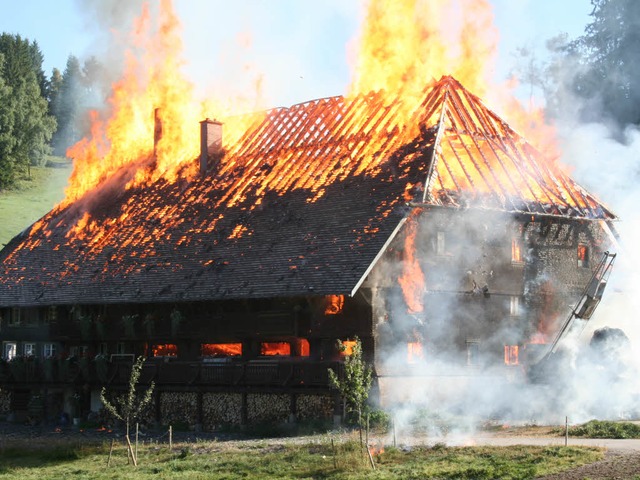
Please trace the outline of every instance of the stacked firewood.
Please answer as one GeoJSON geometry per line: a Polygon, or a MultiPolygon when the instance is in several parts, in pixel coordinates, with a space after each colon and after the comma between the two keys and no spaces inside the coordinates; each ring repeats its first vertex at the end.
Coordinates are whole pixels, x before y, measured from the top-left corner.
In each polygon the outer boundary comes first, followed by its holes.
{"type": "Polygon", "coordinates": [[[0,414],[6,414],[10,411],[11,401],[11,392],[9,391],[4,390],[0,389],[0,414]]]}
{"type": "Polygon", "coordinates": [[[190,426],[195,424],[197,420],[197,394],[193,392],[162,392],[160,396],[160,416],[162,424],[171,425],[175,425],[180,424],[190,426]]]}
{"type": "Polygon", "coordinates": [[[204,393],[202,401],[202,405],[203,423],[206,430],[211,431],[221,425],[239,425],[242,421],[242,394],[238,393],[204,393]]]}
{"type": "Polygon", "coordinates": [[[331,396],[321,395],[298,395],[296,399],[297,420],[326,419],[331,419],[333,415],[333,399],[331,396]]]}
{"type": "Polygon", "coordinates": [[[274,422],[282,422],[287,421],[290,413],[291,397],[285,394],[249,394],[247,397],[247,420],[249,424],[253,423],[274,422]]]}

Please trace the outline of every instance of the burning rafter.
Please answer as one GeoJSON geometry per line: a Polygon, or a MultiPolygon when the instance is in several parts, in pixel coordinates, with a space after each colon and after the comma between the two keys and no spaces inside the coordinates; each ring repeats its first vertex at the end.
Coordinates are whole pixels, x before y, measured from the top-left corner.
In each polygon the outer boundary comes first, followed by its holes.
{"type": "MultiPolygon", "coordinates": [[[[210,164],[206,174],[130,184],[130,179],[154,168],[143,161],[136,173],[124,168],[76,202],[56,208],[9,244],[1,253],[0,300],[7,304],[145,301],[161,298],[167,301],[304,294],[327,295],[350,294],[408,212],[401,207],[411,202],[444,207],[473,206],[515,212],[609,219],[614,215],[540,154],[451,77],[445,77],[425,90],[423,100],[415,105],[408,124],[401,123],[407,109],[400,99],[388,102],[382,93],[320,99],[252,117],[245,134],[232,144],[225,144],[226,153],[210,164]]],[[[194,165],[184,164],[185,171],[192,172],[194,165]]]]}

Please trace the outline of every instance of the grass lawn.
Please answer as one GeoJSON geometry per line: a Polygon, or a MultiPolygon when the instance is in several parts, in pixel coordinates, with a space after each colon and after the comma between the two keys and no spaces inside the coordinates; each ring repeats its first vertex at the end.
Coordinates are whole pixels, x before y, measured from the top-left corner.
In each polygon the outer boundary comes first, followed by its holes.
{"type": "Polygon", "coordinates": [[[376,470],[372,471],[367,455],[361,453],[358,442],[338,441],[334,447],[326,435],[314,443],[298,444],[294,440],[285,443],[266,440],[250,442],[228,442],[204,441],[176,444],[171,452],[167,445],[144,445],[138,450],[139,467],[128,466],[125,447],[121,444],[115,449],[110,467],[106,467],[110,444],[86,445],[71,443],[53,446],[15,445],[5,443],[0,452],[0,479],[117,479],[256,479],[429,479],[527,479],[597,461],[603,457],[603,451],[597,448],[549,446],[481,447],[415,447],[408,449],[387,448],[384,452],[374,455],[376,470]]]}
{"type": "Polygon", "coordinates": [[[25,178],[20,180],[18,185],[15,189],[7,190],[0,192],[0,248],[15,236],[45,214],[64,198],[64,189],[71,171],[71,165],[59,162],[53,167],[31,167],[31,178],[25,178]]]}

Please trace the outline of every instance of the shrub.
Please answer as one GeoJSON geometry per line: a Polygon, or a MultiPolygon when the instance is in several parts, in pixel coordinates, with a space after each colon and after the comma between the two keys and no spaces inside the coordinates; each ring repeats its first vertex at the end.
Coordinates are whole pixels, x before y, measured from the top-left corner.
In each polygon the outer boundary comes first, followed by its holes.
{"type": "Polygon", "coordinates": [[[592,420],[584,424],[576,426],[571,428],[569,433],[573,436],[593,438],[628,439],[635,438],[640,438],[640,426],[629,422],[617,422],[592,420]]]}

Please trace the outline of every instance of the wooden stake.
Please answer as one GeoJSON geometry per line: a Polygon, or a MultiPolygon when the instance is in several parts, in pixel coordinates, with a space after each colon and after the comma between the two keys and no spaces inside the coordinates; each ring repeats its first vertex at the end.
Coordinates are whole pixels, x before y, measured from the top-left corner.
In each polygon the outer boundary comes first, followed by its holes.
{"type": "Polygon", "coordinates": [[[138,448],[139,430],[139,425],[140,424],[136,423],[135,442],[135,454],[137,460],[138,448]]]}
{"type": "Polygon", "coordinates": [[[169,429],[169,445],[171,451],[172,449],[172,427],[170,424],[169,429]]]}
{"type": "Polygon", "coordinates": [[[334,442],[334,440],[332,437],[331,442],[333,454],[333,457],[334,469],[337,469],[337,454],[334,442]]]}
{"type": "Polygon", "coordinates": [[[369,447],[368,443],[366,446],[366,451],[367,451],[371,466],[373,470],[376,470],[376,467],[371,453],[369,447]]]}
{"type": "MultiPolygon", "coordinates": [[[[128,464],[129,466],[132,462],[132,453],[128,447],[127,446],[126,450],[127,452],[128,464]]],[[[129,437],[127,436],[125,436],[125,440],[129,437]]],[[[125,441],[125,446],[127,442],[125,441]]]]}
{"type": "Polygon", "coordinates": [[[115,440],[116,439],[112,438],[111,446],[110,449],[107,463],[107,467],[109,467],[111,462],[112,454],[114,447],[115,440]]]}
{"type": "Polygon", "coordinates": [[[395,449],[397,447],[396,440],[395,416],[393,416],[392,419],[392,425],[393,439],[393,443],[395,449]]]}
{"type": "Polygon", "coordinates": [[[568,416],[566,416],[565,419],[565,446],[568,446],[569,428],[568,425],[568,416]]]}
{"type": "Polygon", "coordinates": [[[128,446],[128,450],[132,458],[134,466],[138,467],[137,466],[137,460],[134,453],[133,448],[128,435],[124,438],[126,438],[127,446],[128,446]]]}
{"type": "Polygon", "coordinates": [[[366,420],[365,440],[365,442],[368,447],[369,443],[369,413],[367,413],[366,420]]]}

